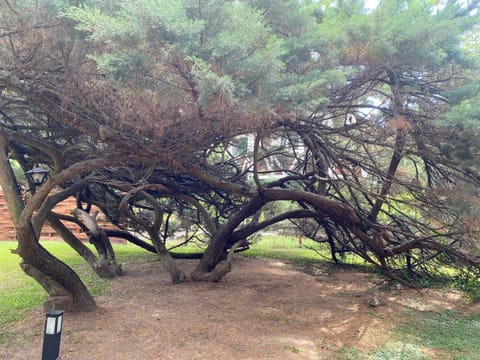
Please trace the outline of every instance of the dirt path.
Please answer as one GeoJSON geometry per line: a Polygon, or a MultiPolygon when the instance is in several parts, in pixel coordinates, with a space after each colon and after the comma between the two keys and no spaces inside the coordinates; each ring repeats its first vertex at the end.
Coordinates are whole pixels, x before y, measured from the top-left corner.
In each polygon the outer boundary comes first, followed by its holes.
{"type": "MultiPolygon", "coordinates": [[[[388,339],[388,330],[404,309],[412,307],[422,310],[441,309],[463,306],[464,302],[458,293],[426,291],[423,296],[413,290],[385,289],[385,281],[367,274],[349,271],[343,272],[337,268],[311,269],[310,274],[294,270],[291,266],[277,261],[236,257],[233,270],[220,283],[189,283],[173,286],[158,262],[124,264],[127,275],[111,281],[111,294],[96,298],[100,309],[94,314],[65,314],[61,348],[62,360],[103,360],[264,359],[333,359],[341,346],[363,348],[380,345],[388,339]]],[[[26,320],[13,329],[17,334],[7,348],[0,348],[0,359],[39,359],[41,351],[43,315],[40,308],[30,314],[26,320]]],[[[180,264],[186,269],[193,268],[194,262],[184,261],[180,264]]]]}

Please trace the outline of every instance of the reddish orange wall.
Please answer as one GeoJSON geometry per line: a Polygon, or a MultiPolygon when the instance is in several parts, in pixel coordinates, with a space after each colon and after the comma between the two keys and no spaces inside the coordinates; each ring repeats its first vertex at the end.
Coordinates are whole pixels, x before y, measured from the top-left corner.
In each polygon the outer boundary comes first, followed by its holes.
{"type": "MultiPolygon", "coordinates": [[[[15,240],[15,230],[5,201],[3,192],[0,189],[0,241],[9,240],[15,240]]],[[[70,215],[71,210],[76,209],[76,202],[75,198],[71,197],[58,204],[54,209],[55,212],[67,215],[70,215]]],[[[46,225],[42,228],[41,239],[55,239],[59,240],[60,238],[50,226],[46,225]]],[[[80,229],[77,225],[71,222],[63,222],[74,234],[82,240],[87,240],[88,238],[80,229]]],[[[105,216],[99,218],[100,225],[104,226],[105,216]]]]}

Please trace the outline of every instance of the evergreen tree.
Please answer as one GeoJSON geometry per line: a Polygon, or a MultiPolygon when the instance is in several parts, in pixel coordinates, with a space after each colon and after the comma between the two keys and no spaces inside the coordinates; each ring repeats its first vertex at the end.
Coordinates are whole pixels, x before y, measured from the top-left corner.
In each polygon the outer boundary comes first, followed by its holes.
{"type": "Polygon", "coordinates": [[[435,261],[476,268],[478,225],[458,206],[475,204],[466,197],[444,195],[478,187],[478,108],[477,44],[473,40],[478,31],[478,2],[385,0],[374,9],[366,9],[360,1],[302,1],[254,0],[250,1],[186,0],[37,1],[9,1],[0,11],[0,63],[2,168],[0,180],[16,223],[20,256],[52,295],[70,296],[78,309],[93,309],[93,301],[74,273],[45,252],[38,241],[38,228],[53,215],[51,209],[64,195],[77,194],[80,209],[88,215],[91,204],[99,205],[111,221],[123,229],[121,235],[149,250],[156,251],[176,284],[187,279],[166,248],[171,214],[198,225],[210,242],[191,279],[217,281],[231,269],[231,254],[253,234],[280,221],[292,219],[307,236],[329,245],[334,259],[346,252],[354,252],[395,279],[406,267],[412,274],[431,268],[424,265],[435,261]],[[52,168],[52,178],[23,205],[7,158],[15,158],[24,169],[39,163],[52,168]],[[295,206],[267,216],[269,204],[290,200],[295,206]],[[242,135],[252,149],[231,151],[242,135]],[[153,246],[134,236],[135,231],[147,234],[153,246]],[[57,186],[63,190],[57,195],[49,194],[57,186]]]}

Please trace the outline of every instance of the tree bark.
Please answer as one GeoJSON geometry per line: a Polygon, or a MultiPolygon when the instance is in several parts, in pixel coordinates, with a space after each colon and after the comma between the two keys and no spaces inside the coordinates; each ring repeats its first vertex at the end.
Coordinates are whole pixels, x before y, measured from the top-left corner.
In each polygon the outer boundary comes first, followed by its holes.
{"type": "Polygon", "coordinates": [[[97,308],[94,300],[86,287],[75,272],[65,264],[56,258],[43,248],[38,242],[31,224],[16,226],[17,238],[19,242],[18,253],[24,261],[23,269],[27,268],[29,271],[28,275],[34,274],[36,280],[41,280],[41,284],[47,292],[50,291],[50,300],[53,305],[59,300],[65,306],[65,292],[70,298],[70,308],[62,309],[64,310],[76,312],[93,311],[97,308]],[[62,299],[59,299],[59,293],[62,293],[62,299]],[[65,290],[60,290],[59,286],[65,290]]]}
{"type": "Polygon", "coordinates": [[[187,277],[183,271],[175,264],[175,261],[160,238],[160,228],[162,221],[163,212],[156,199],[146,193],[144,190],[151,189],[159,189],[168,193],[170,189],[158,184],[149,184],[132,189],[126,194],[120,203],[119,210],[132,220],[141,226],[147,231],[156,250],[158,256],[163,265],[170,276],[173,284],[178,284],[186,281],[187,277]],[[132,196],[138,193],[153,206],[155,214],[155,219],[151,225],[147,220],[136,216],[128,207],[128,204],[132,196]]]}
{"type": "Polygon", "coordinates": [[[236,249],[244,243],[244,241],[240,240],[231,247],[225,260],[219,261],[213,270],[209,272],[195,272],[193,276],[195,281],[216,282],[220,281],[227,273],[231,271],[232,267],[233,256],[235,253],[236,249]]]}
{"type": "Polygon", "coordinates": [[[103,269],[103,272],[107,277],[112,278],[116,276],[122,275],[121,265],[116,262],[114,251],[107,234],[104,229],[100,228],[96,220],[96,214],[92,216],[83,210],[78,208],[72,211],[72,213],[88,230],[89,241],[94,245],[100,258],[100,261],[97,260],[98,265],[103,269]]]}
{"type": "Polygon", "coordinates": [[[83,283],[74,271],[43,248],[38,241],[38,237],[32,224],[32,216],[26,214],[26,209],[18,192],[16,180],[9,162],[8,153],[8,138],[5,133],[0,133],[0,178],[0,183],[3,189],[8,207],[15,227],[18,244],[17,252],[23,259],[22,267],[27,275],[31,276],[41,284],[50,296],[51,305],[61,304],[64,310],[75,311],[92,311],[96,309],[95,301],[83,283]],[[65,301],[65,294],[67,294],[68,301],[65,301]]]}
{"type": "Polygon", "coordinates": [[[187,277],[183,271],[176,265],[175,261],[162,242],[158,238],[157,241],[152,239],[152,243],[153,242],[157,251],[157,254],[162,264],[170,276],[173,284],[178,284],[186,281],[187,277]]]}
{"type": "Polygon", "coordinates": [[[115,277],[115,272],[110,269],[105,262],[100,261],[91,250],[80,241],[53,213],[48,215],[47,220],[50,225],[62,238],[65,242],[73,248],[89,265],[95,272],[99,277],[107,279],[115,277]]]}
{"type": "Polygon", "coordinates": [[[47,276],[31,265],[23,261],[22,261],[20,265],[23,271],[30,276],[36,280],[45,290],[51,297],[62,297],[69,296],[69,294],[64,288],[51,278],[47,276]]]}
{"type": "MultiPolygon", "coordinates": [[[[221,227],[217,231],[213,236],[201,260],[191,275],[191,279],[194,281],[211,281],[209,276],[207,274],[211,272],[223,273],[224,276],[228,271],[215,271],[215,269],[220,262],[225,251],[225,246],[232,235],[236,227],[240,225],[244,220],[253,215],[260,209],[261,209],[266,202],[262,195],[257,195],[227,223],[221,227]]],[[[216,274],[212,278],[217,279],[214,281],[218,281],[216,274]]]]}

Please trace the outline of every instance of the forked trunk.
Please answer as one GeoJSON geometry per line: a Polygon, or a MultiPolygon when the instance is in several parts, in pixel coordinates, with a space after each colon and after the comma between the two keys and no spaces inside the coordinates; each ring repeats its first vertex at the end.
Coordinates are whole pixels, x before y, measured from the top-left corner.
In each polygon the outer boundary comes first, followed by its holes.
{"type": "Polygon", "coordinates": [[[242,239],[232,246],[225,260],[218,261],[214,269],[210,271],[203,271],[197,267],[191,275],[192,280],[195,281],[218,282],[232,269],[232,262],[235,251],[238,247],[244,243],[242,239]]]}
{"type": "Polygon", "coordinates": [[[62,238],[65,242],[73,248],[89,265],[96,274],[100,277],[106,279],[110,278],[114,278],[116,274],[114,270],[110,269],[106,262],[103,262],[68,229],[58,218],[53,215],[48,215],[47,220],[50,225],[62,238]]]}
{"type": "Polygon", "coordinates": [[[231,259],[226,263],[221,260],[225,254],[225,249],[229,239],[232,235],[235,229],[246,219],[253,215],[262,208],[266,202],[262,195],[252,198],[251,201],[234,216],[214,234],[201,260],[191,275],[192,281],[218,281],[227,273],[231,270],[231,259]]]}
{"type": "Polygon", "coordinates": [[[92,215],[81,209],[77,208],[72,211],[72,213],[88,230],[89,242],[94,245],[100,258],[97,262],[98,264],[98,270],[104,275],[103,277],[111,278],[122,275],[123,272],[120,264],[117,263],[114,251],[106,231],[98,225],[97,219],[98,211],[94,212],[92,215]]]}
{"type": "Polygon", "coordinates": [[[95,247],[100,257],[100,266],[108,271],[109,277],[121,276],[123,272],[120,264],[118,264],[116,260],[114,251],[109,239],[106,233],[102,228],[98,233],[94,234],[89,234],[89,240],[95,247]]]}
{"type": "Polygon", "coordinates": [[[205,277],[204,274],[208,273],[214,270],[217,265],[222,259],[224,255],[225,248],[228,238],[224,229],[214,234],[205,252],[200,261],[197,265],[194,271],[191,275],[192,281],[201,281],[205,277]]]}

